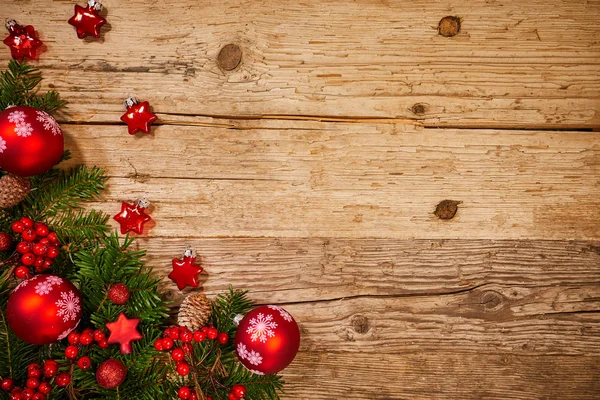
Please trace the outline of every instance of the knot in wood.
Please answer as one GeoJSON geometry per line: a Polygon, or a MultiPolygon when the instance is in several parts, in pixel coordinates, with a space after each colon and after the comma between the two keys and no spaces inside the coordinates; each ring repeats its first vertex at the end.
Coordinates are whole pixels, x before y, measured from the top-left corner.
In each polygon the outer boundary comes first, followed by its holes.
{"type": "Polygon", "coordinates": [[[438,33],[445,37],[452,37],[456,35],[460,32],[461,22],[460,18],[455,16],[446,16],[439,21],[438,28],[438,33]]]}
{"type": "Polygon", "coordinates": [[[458,209],[458,205],[462,203],[461,201],[447,200],[443,200],[437,205],[434,213],[439,219],[446,220],[453,219],[456,214],[458,209]]]}
{"type": "Polygon", "coordinates": [[[503,295],[497,292],[492,290],[488,290],[481,293],[480,298],[480,303],[486,311],[496,311],[502,308],[505,301],[503,295]]]}
{"type": "Polygon", "coordinates": [[[352,327],[354,331],[360,334],[366,334],[370,329],[368,318],[362,315],[356,315],[352,317],[351,321],[352,327]]]}
{"type": "Polygon", "coordinates": [[[423,103],[416,103],[411,109],[412,113],[416,115],[424,115],[427,110],[427,105],[423,103]]]}
{"type": "Polygon", "coordinates": [[[237,45],[233,44],[228,44],[221,49],[218,55],[217,60],[219,66],[222,70],[227,71],[231,71],[235,69],[240,64],[242,56],[242,51],[237,45]]]}

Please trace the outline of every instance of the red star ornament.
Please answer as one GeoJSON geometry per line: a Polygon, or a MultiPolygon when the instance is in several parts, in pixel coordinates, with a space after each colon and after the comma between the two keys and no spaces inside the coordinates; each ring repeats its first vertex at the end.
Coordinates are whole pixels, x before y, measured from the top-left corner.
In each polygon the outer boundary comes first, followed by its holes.
{"type": "Polygon", "coordinates": [[[149,133],[151,124],[157,120],[157,116],[150,111],[150,106],[148,101],[140,103],[135,99],[131,97],[125,100],[125,104],[128,110],[119,118],[128,125],[128,131],[130,135],[133,135],[140,131],[147,133],[149,133]]]}
{"type": "Polygon", "coordinates": [[[120,350],[121,354],[130,354],[132,350],[131,342],[142,339],[142,335],[138,332],[137,327],[141,319],[137,318],[129,319],[121,312],[117,320],[117,321],[104,324],[110,332],[110,337],[106,340],[110,344],[120,344],[120,350]]]}
{"type": "Polygon", "coordinates": [[[128,232],[134,232],[138,234],[142,234],[145,223],[151,220],[151,217],[145,213],[145,211],[149,204],[147,201],[139,199],[132,204],[127,202],[122,202],[121,211],[113,217],[120,225],[120,231],[123,235],[128,232]]]}
{"type": "Polygon", "coordinates": [[[14,20],[10,20],[6,23],[6,27],[9,33],[9,36],[5,38],[3,42],[10,48],[12,58],[16,60],[22,60],[26,57],[30,59],[35,59],[37,55],[36,53],[38,48],[42,47],[42,42],[37,39],[37,34],[33,26],[29,25],[23,27],[14,20]]]}
{"type": "Polygon", "coordinates": [[[176,283],[179,290],[183,290],[187,286],[198,287],[199,283],[197,275],[203,271],[202,267],[195,264],[196,257],[194,256],[192,251],[188,249],[185,251],[182,259],[173,259],[172,262],[173,271],[167,276],[176,283]]]}
{"type": "Polygon", "coordinates": [[[78,38],[82,39],[89,35],[99,38],[100,34],[99,29],[106,23],[106,19],[99,15],[102,6],[98,0],[88,0],[88,4],[87,7],[82,7],[78,5],[75,5],[74,10],[74,14],[68,21],[68,23],[75,27],[78,38]]]}

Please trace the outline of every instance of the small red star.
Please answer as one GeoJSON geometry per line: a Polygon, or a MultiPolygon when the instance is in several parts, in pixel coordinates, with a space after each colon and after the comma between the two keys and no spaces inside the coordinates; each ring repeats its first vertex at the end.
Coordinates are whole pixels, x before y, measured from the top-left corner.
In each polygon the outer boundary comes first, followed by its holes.
{"type": "Polygon", "coordinates": [[[197,275],[204,270],[202,267],[195,264],[196,257],[192,256],[192,251],[187,249],[182,259],[173,259],[172,262],[173,271],[167,276],[176,283],[179,290],[183,290],[186,286],[197,287],[199,284],[197,275]]]}
{"type": "Polygon", "coordinates": [[[153,122],[157,120],[157,116],[151,112],[149,102],[146,101],[139,104],[133,97],[126,100],[127,111],[119,118],[128,125],[128,130],[129,134],[133,135],[139,131],[142,131],[146,133],[150,133],[150,127],[153,122]]]}
{"type": "Polygon", "coordinates": [[[30,59],[36,59],[36,50],[42,46],[42,42],[36,38],[37,36],[36,32],[33,26],[29,25],[25,26],[24,27],[18,24],[14,20],[10,20],[5,24],[9,32],[9,36],[4,39],[3,43],[10,47],[12,58],[16,60],[23,60],[26,56],[30,59]]]}
{"type": "Polygon", "coordinates": [[[121,312],[117,320],[117,321],[105,324],[110,332],[110,335],[107,341],[110,344],[120,344],[120,350],[121,354],[130,354],[132,351],[131,341],[134,341],[142,339],[142,335],[138,332],[137,327],[141,319],[137,318],[129,319],[121,312]]]}
{"type": "Polygon", "coordinates": [[[137,201],[133,204],[126,202],[122,202],[121,211],[113,217],[120,225],[120,230],[122,234],[129,232],[134,232],[142,235],[144,224],[152,219],[150,216],[146,214],[144,210],[147,208],[148,204],[145,200],[135,200],[137,201]]]}
{"type": "Polygon", "coordinates": [[[89,35],[93,36],[97,38],[100,36],[99,29],[106,23],[106,19],[99,15],[99,11],[101,7],[100,3],[94,0],[89,0],[86,8],[76,5],[74,6],[74,15],[68,21],[68,23],[75,26],[78,38],[82,39],[89,35]]]}

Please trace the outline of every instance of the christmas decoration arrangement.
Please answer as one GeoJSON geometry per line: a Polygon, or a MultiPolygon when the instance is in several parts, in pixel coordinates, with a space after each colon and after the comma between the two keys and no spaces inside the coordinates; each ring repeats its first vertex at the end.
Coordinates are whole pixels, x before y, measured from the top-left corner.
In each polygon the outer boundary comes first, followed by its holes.
{"type": "MultiPolygon", "coordinates": [[[[79,166],[68,170],[60,168],[60,162],[69,158],[61,127],[52,114],[65,104],[56,92],[36,93],[42,77],[38,71],[22,62],[24,58],[35,58],[41,45],[34,28],[8,21],[9,36],[5,40],[14,59],[0,75],[0,399],[140,399],[277,400],[283,389],[283,379],[277,374],[292,362],[300,345],[299,327],[293,317],[281,307],[272,305],[255,307],[245,291],[231,289],[212,301],[197,289],[202,268],[190,248],[172,262],[172,272],[167,276],[179,290],[189,290],[176,318],[172,317],[159,287],[161,281],[143,261],[145,252],[133,249],[134,238],[113,233],[108,225],[109,215],[85,207],[85,202],[96,199],[105,187],[106,177],[99,167],[79,166]]],[[[146,212],[150,203],[139,198],[132,203],[123,201],[120,212],[112,217],[119,223],[121,234],[143,234],[146,223],[152,219],[146,212]]],[[[106,21],[100,14],[100,2],[89,0],[86,7],[75,5],[75,14],[68,22],[76,28],[78,38],[99,37],[99,29],[106,21]]],[[[148,103],[129,98],[126,102],[127,111],[121,118],[128,126],[128,133],[148,132],[156,118],[148,103]]]]}

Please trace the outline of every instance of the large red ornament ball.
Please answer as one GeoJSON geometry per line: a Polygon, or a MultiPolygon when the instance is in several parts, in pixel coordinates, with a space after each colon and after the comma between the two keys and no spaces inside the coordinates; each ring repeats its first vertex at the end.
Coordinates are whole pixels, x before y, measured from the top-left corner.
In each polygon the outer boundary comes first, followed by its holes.
{"type": "Polygon", "coordinates": [[[300,334],[298,325],[292,316],[281,307],[272,305],[264,305],[256,308],[249,312],[241,321],[235,336],[235,347],[238,358],[243,365],[252,372],[259,374],[274,374],[284,369],[292,362],[298,351],[300,343],[300,334]]]}
{"type": "Polygon", "coordinates": [[[113,359],[109,359],[101,363],[98,367],[96,371],[96,380],[100,386],[106,389],[113,389],[121,385],[124,381],[126,377],[127,373],[127,368],[121,361],[113,359]]]}
{"type": "Polygon", "coordinates": [[[64,139],[61,129],[55,119],[45,112],[32,107],[24,106],[8,107],[0,113],[0,167],[12,174],[20,176],[33,176],[48,171],[58,162],[62,155],[64,148],[64,139]]]}
{"type": "Polygon", "coordinates": [[[64,278],[46,274],[41,274],[22,282],[14,289],[9,298],[6,311],[8,324],[15,334],[21,339],[29,343],[38,345],[49,344],[65,338],[79,324],[82,314],[82,304],[80,292],[73,284],[64,278]]]}

